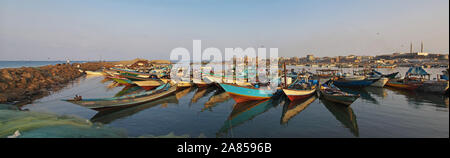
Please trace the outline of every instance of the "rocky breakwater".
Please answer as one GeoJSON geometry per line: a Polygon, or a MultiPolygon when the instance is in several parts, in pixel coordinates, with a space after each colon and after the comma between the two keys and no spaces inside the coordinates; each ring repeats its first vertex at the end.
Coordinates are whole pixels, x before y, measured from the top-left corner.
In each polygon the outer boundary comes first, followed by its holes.
{"type": "Polygon", "coordinates": [[[0,103],[11,103],[21,105],[30,103],[34,100],[50,94],[51,91],[60,89],[73,80],[83,75],[80,69],[94,71],[104,67],[110,67],[108,63],[84,63],[80,64],[77,63],[73,64],[64,64],[50,65],[38,67],[33,67],[11,68],[0,69],[0,103]]]}

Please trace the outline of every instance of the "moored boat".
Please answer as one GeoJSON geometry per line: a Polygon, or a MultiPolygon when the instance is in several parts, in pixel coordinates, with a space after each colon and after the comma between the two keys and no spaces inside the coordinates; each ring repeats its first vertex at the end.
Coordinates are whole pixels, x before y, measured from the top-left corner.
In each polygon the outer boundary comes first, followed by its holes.
{"type": "Polygon", "coordinates": [[[380,78],[375,82],[370,85],[370,86],[377,87],[384,87],[385,85],[389,80],[389,79],[385,77],[382,77],[380,78]]]}
{"type": "Polygon", "coordinates": [[[86,71],[84,72],[88,75],[105,75],[105,73],[100,71],[86,71]]]}
{"type": "Polygon", "coordinates": [[[106,98],[90,99],[84,99],[80,97],[76,97],[73,99],[62,100],[69,102],[85,107],[95,110],[100,111],[120,107],[126,107],[153,101],[162,98],[171,94],[176,91],[176,86],[174,86],[170,83],[165,83],[167,84],[162,85],[151,91],[148,91],[135,94],[121,96],[119,97],[106,98]]]}
{"type": "Polygon", "coordinates": [[[238,103],[243,102],[255,100],[266,100],[271,98],[276,91],[276,89],[270,89],[270,87],[262,88],[257,88],[249,86],[240,86],[235,84],[223,83],[219,83],[220,86],[238,103]]]}
{"type": "Polygon", "coordinates": [[[146,90],[151,90],[163,84],[163,82],[162,81],[154,80],[151,80],[147,81],[132,81],[132,83],[138,85],[140,87],[144,88],[146,90]]]}
{"type": "Polygon", "coordinates": [[[399,89],[412,90],[416,90],[419,86],[420,88],[421,83],[417,82],[409,82],[408,84],[408,81],[404,79],[393,79],[389,80],[386,84],[386,86],[387,86],[399,89]]]}
{"type": "Polygon", "coordinates": [[[310,76],[303,76],[299,77],[291,84],[286,88],[284,88],[282,89],[286,96],[292,101],[306,98],[316,94],[316,89],[318,82],[317,80],[309,80],[308,77],[310,76]]]}
{"type": "Polygon", "coordinates": [[[333,102],[341,104],[346,106],[350,106],[353,102],[359,98],[359,95],[351,94],[342,91],[338,88],[333,86],[333,83],[330,83],[330,81],[327,83],[322,84],[321,88],[320,89],[320,98],[333,102]]]}
{"type": "Polygon", "coordinates": [[[364,87],[372,85],[374,83],[380,79],[372,79],[352,80],[347,79],[343,78],[341,78],[334,81],[333,84],[337,86],[350,87],[364,87]]]}

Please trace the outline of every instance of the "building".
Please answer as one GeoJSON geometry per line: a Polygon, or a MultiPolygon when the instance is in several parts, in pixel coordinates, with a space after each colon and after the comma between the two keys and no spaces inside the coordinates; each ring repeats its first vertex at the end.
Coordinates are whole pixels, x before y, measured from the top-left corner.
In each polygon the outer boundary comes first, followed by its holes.
{"type": "Polygon", "coordinates": [[[306,57],[307,61],[314,61],[315,59],[314,55],[307,55],[306,57]]]}

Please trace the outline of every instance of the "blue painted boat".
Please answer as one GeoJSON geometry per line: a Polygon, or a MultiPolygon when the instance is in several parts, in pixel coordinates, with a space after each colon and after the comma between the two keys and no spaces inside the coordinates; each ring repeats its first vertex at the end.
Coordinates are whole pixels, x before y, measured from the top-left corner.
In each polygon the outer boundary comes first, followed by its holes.
{"type": "Polygon", "coordinates": [[[233,84],[225,83],[219,83],[220,86],[238,103],[243,102],[254,100],[263,100],[270,99],[277,90],[275,89],[270,89],[269,87],[265,88],[258,88],[247,86],[241,86],[233,84]]]}
{"type": "Polygon", "coordinates": [[[371,79],[357,80],[349,80],[343,78],[333,81],[333,84],[337,86],[348,87],[364,87],[369,86],[375,82],[379,80],[379,78],[375,79],[371,79]]]}

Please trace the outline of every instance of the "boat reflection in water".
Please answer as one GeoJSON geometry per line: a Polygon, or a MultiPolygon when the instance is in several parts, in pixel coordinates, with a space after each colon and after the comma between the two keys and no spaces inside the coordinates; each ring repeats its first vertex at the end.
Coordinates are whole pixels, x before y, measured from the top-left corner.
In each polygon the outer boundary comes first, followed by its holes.
{"type": "Polygon", "coordinates": [[[214,87],[200,87],[202,88],[197,88],[197,90],[194,95],[192,99],[191,100],[191,104],[193,103],[197,103],[199,99],[200,99],[206,96],[213,91],[214,91],[214,87]]]}
{"type": "Polygon", "coordinates": [[[151,102],[134,106],[121,108],[117,108],[105,110],[99,112],[90,119],[93,122],[99,122],[105,124],[111,123],[115,120],[133,115],[143,110],[161,105],[165,108],[169,103],[178,104],[178,101],[176,95],[171,95],[161,99],[151,102]]]}
{"type": "Polygon", "coordinates": [[[337,120],[341,122],[345,127],[350,129],[350,131],[354,136],[359,137],[359,131],[357,123],[356,117],[351,107],[347,107],[322,99],[319,100],[325,105],[325,106],[334,116],[337,120]]]}
{"type": "Polygon", "coordinates": [[[312,96],[304,99],[291,102],[286,102],[284,106],[283,105],[283,110],[280,123],[281,125],[288,123],[289,120],[304,110],[313,102],[317,99],[317,96],[315,95],[312,96]]]}
{"type": "Polygon", "coordinates": [[[144,89],[138,86],[125,86],[122,90],[115,94],[114,97],[118,97],[126,95],[135,94],[135,93],[142,92],[144,89]]]}
{"type": "Polygon", "coordinates": [[[233,109],[227,120],[224,123],[224,124],[217,133],[215,137],[221,137],[224,135],[228,134],[228,131],[230,131],[235,127],[240,125],[267,111],[271,108],[277,106],[280,102],[281,99],[270,99],[268,100],[259,100],[244,102],[236,103],[233,107],[233,109]]]}
{"type": "Polygon", "coordinates": [[[343,91],[351,94],[355,94],[355,95],[359,94],[361,99],[371,102],[371,103],[379,105],[379,103],[376,99],[372,97],[368,91],[365,89],[368,87],[362,88],[354,88],[342,87],[338,87],[343,91]]]}
{"type": "Polygon", "coordinates": [[[212,111],[212,108],[216,106],[216,105],[220,103],[225,102],[231,99],[231,96],[227,93],[221,89],[217,89],[215,93],[211,96],[207,102],[205,102],[204,107],[201,111],[203,112],[203,111],[207,110],[212,111]]]}
{"type": "Polygon", "coordinates": [[[378,87],[374,87],[371,86],[363,88],[368,92],[375,95],[376,96],[381,98],[385,98],[389,95],[388,94],[385,88],[378,87]]]}
{"type": "Polygon", "coordinates": [[[177,91],[175,95],[178,100],[190,93],[193,89],[194,88],[189,87],[181,90],[178,91],[178,93],[177,91]]]}
{"type": "Polygon", "coordinates": [[[395,93],[396,94],[405,96],[408,103],[414,105],[423,105],[426,103],[433,103],[430,105],[437,107],[443,107],[448,108],[449,106],[448,99],[448,95],[438,95],[431,93],[421,92],[405,90],[397,89],[389,87],[385,87],[389,90],[395,93]]]}

